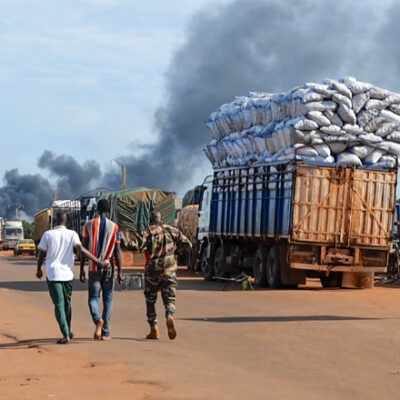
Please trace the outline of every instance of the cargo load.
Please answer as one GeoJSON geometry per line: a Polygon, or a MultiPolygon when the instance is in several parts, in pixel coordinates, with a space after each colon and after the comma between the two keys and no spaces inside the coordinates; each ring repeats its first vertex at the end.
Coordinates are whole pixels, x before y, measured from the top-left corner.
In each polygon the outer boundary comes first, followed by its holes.
{"type": "Polygon", "coordinates": [[[327,79],[319,83],[306,83],[287,92],[275,94],[259,92],[251,92],[246,96],[236,97],[233,102],[222,106],[210,115],[206,123],[213,140],[204,150],[214,168],[237,167],[269,162],[291,160],[357,167],[370,165],[393,168],[397,166],[397,159],[400,153],[400,95],[368,83],[361,82],[352,77],[337,80],[327,79]]]}
{"type": "Polygon", "coordinates": [[[119,225],[122,237],[122,246],[125,242],[129,242],[130,233],[135,232],[141,232],[150,225],[150,215],[153,210],[161,213],[164,223],[171,225],[175,225],[176,212],[175,205],[175,197],[173,193],[156,189],[138,188],[119,191],[106,192],[101,194],[97,200],[103,198],[109,200],[111,208],[110,211],[110,219],[119,225]]]}

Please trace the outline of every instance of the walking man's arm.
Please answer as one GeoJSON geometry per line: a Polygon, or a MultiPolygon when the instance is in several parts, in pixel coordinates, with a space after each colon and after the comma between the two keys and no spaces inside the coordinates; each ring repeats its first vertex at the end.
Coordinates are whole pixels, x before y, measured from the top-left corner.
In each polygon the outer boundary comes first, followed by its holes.
{"type": "MultiPolygon", "coordinates": [[[[86,258],[82,251],[81,253],[80,251],[80,280],[83,284],[84,283],[86,278],[85,273],[85,266],[86,258]]],[[[82,246],[86,248],[88,246],[89,240],[89,239],[84,237],[82,240],[82,246]]]]}
{"type": "Polygon", "coordinates": [[[119,243],[118,242],[115,246],[114,251],[114,255],[115,263],[117,267],[117,277],[118,283],[120,283],[121,284],[123,279],[122,272],[122,255],[121,248],[119,243]]]}
{"type": "Polygon", "coordinates": [[[39,250],[39,252],[37,260],[37,266],[36,277],[39,279],[41,279],[43,275],[42,268],[41,270],[42,266],[45,256],[45,252],[41,250],[39,250]]]}

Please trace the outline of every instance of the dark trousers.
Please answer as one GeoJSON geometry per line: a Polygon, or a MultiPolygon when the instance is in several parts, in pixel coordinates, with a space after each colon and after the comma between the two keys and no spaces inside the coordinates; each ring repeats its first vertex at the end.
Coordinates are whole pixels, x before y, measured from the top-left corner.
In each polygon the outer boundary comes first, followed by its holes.
{"type": "Polygon", "coordinates": [[[158,292],[160,289],[166,313],[166,316],[175,314],[175,306],[177,282],[176,273],[165,274],[164,272],[161,273],[145,273],[145,285],[144,292],[146,301],[147,317],[148,323],[151,325],[157,325],[157,316],[155,306],[158,292]]]}
{"type": "Polygon", "coordinates": [[[66,336],[70,333],[71,321],[71,301],[72,289],[73,281],[48,281],[47,279],[47,283],[50,295],[54,305],[55,315],[61,331],[64,336],[66,336]]]}

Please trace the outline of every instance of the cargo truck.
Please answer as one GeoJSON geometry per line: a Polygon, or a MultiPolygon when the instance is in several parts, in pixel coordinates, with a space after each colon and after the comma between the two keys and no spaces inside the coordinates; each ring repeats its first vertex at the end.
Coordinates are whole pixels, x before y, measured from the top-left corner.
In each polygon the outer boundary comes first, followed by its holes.
{"type": "Polygon", "coordinates": [[[347,168],[308,164],[293,161],[234,168],[218,169],[204,181],[199,209],[199,216],[196,251],[200,267],[206,280],[250,270],[257,286],[276,288],[284,286],[295,287],[306,282],[306,277],[319,277],[323,286],[372,287],[374,272],[386,272],[391,245],[392,227],[396,192],[397,170],[378,170],[362,168],[347,168]]]}
{"type": "Polygon", "coordinates": [[[2,248],[5,250],[14,249],[18,241],[24,239],[24,233],[22,221],[11,221],[5,220],[3,228],[3,241],[2,248]]]}
{"type": "Polygon", "coordinates": [[[79,234],[81,230],[80,220],[81,206],[81,202],[78,200],[57,200],[52,202],[51,206],[38,211],[34,216],[34,240],[36,245],[38,245],[43,234],[46,231],[53,228],[54,222],[54,217],[57,212],[65,212],[68,218],[67,225],[68,228],[74,230],[79,234]]]}

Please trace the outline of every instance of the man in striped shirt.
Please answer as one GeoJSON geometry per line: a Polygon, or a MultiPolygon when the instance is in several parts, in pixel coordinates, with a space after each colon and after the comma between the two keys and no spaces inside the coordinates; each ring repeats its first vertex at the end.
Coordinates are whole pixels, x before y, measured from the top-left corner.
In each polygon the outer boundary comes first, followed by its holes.
{"type": "MultiPolygon", "coordinates": [[[[122,282],[121,263],[120,234],[119,235],[119,226],[106,217],[110,210],[110,205],[109,201],[105,199],[100,199],[97,205],[97,209],[99,216],[87,222],[84,228],[83,239],[83,244],[91,253],[104,260],[110,260],[110,266],[106,268],[100,266],[94,262],[89,262],[89,279],[88,283],[89,293],[88,302],[91,315],[96,326],[94,334],[94,340],[110,340],[110,323],[112,311],[114,287],[114,263],[117,267],[117,279],[120,284],[122,282]],[[103,305],[103,310],[101,313],[99,305],[100,293],[102,293],[103,305]]],[[[85,282],[85,272],[84,267],[86,259],[82,255],[81,262],[80,281],[85,282]]]]}

